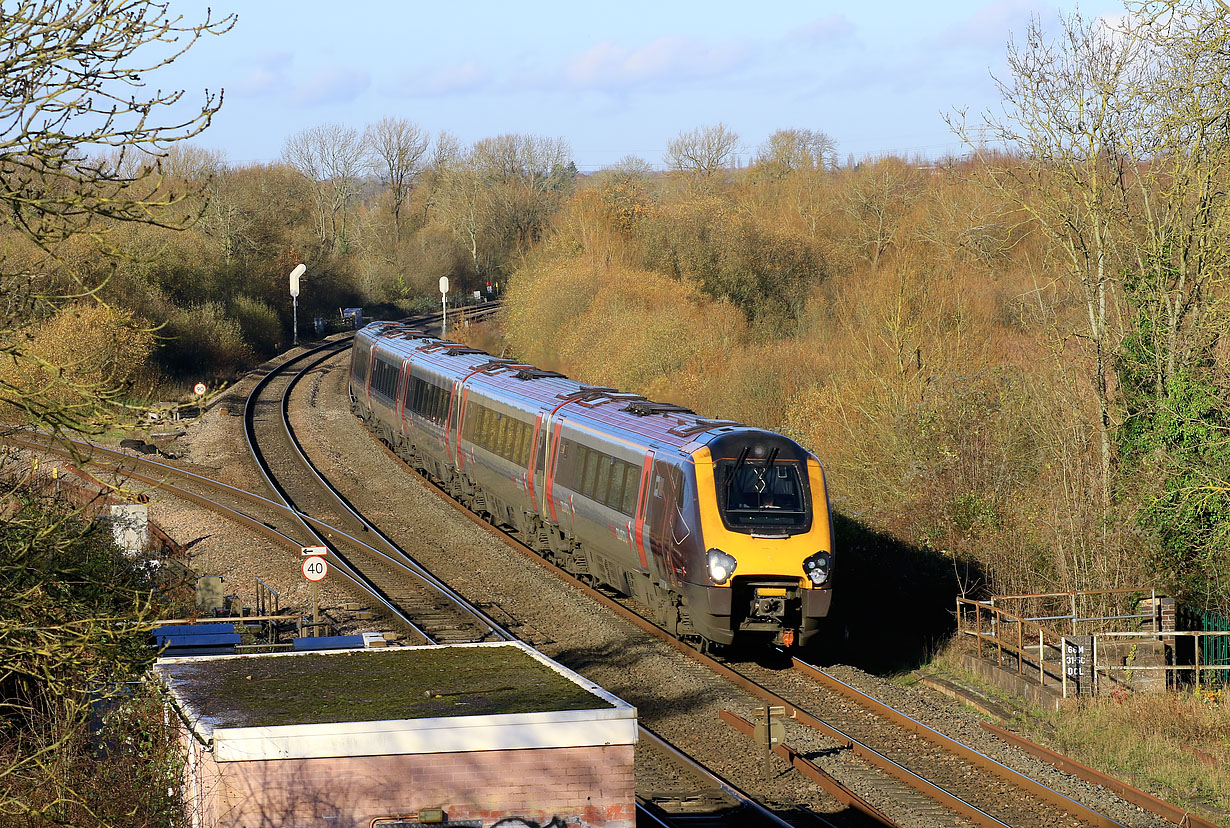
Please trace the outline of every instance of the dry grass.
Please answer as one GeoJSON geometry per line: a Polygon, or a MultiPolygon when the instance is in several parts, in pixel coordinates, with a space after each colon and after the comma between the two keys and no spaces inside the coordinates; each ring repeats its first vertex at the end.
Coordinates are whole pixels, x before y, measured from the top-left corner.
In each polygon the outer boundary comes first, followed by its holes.
{"type": "MultiPolygon", "coordinates": [[[[1099,698],[1074,700],[1059,711],[1041,714],[1026,711],[1013,724],[1023,736],[1138,787],[1176,806],[1192,809],[1221,824],[1230,825],[1230,693],[1224,688],[1200,693],[1176,692],[1163,694],[1127,693],[1099,698]]],[[[929,669],[952,676],[1014,709],[1025,711],[1020,698],[1007,696],[964,669],[961,663],[962,643],[954,641],[934,656],[929,669]]]]}
{"type": "Polygon", "coordinates": [[[1225,820],[1230,814],[1230,695],[1224,690],[1203,693],[1133,694],[1085,700],[1050,715],[1044,720],[1054,728],[1053,747],[1080,761],[1136,783],[1148,791],[1169,801],[1213,809],[1225,820]]]}

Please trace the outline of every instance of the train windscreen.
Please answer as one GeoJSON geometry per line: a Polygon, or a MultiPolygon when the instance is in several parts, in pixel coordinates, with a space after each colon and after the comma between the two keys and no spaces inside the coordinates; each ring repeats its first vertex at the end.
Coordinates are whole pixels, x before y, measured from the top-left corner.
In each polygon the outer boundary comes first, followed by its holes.
{"type": "Polygon", "coordinates": [[[809,531],[811,520],[810,499],[808,495],[805,469],[796,461],[777,461],[774,452],[766,459],[752,460],[745,456],[732,460],[721,460],[714,465],[719,509],[727,528],[738,531],[794,534],[809,531]]]}

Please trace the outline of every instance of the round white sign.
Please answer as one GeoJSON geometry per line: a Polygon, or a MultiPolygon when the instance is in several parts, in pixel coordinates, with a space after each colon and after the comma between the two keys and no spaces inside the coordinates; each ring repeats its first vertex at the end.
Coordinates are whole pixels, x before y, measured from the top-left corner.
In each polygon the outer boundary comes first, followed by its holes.
{"type": "Polygon", "coordinates": [[[322,580],[326,577],[328,570],[328,565],[326,560],[319,556],[311,556],[304,559],[302,563],[302,571],[304,576],[307,580],[315,582],[322,580]]]}
{"type": "Polygon", "coordinates": [[[193,390],[195,395],[199,397],[205,395],[207,391],[207,386],[203,383],[199,382],[195,384],[193,390]]]}
{"type": "Polygon", "coordinates": [[[439,289],[442,294],[447,294],[449,289],[449,279],[446,275],[439,278],[439,289]]]}

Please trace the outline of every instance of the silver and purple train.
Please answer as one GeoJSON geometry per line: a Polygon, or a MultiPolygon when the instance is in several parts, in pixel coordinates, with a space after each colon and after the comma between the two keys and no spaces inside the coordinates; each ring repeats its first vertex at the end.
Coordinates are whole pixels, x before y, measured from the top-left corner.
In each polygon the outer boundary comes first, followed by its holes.
{"type": "Polygon", "coordinates": [[[588,583],[599,583],[641,601],[667,631],[703,646],[758,639],[786,646],[807,644],[831,606],[834,558],[832,525],[823,471],[816,457],[785,436],[727,421],[705,419],[685,409],[610,388],[583,385],[564,376],[433,337],[400,323],[376,322],[356,333],[350,367],[351,408],[390,449],[473,511],[516,534],[528,546],[588,583]]]}

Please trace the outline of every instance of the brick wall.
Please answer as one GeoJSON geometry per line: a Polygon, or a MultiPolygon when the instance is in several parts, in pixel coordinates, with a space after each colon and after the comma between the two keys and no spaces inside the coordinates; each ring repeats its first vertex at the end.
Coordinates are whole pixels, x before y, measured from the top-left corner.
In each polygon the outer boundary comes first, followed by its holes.
{"type": "Polygon", "coordinates": [[[603,828],[633,828],[635,822],[633,744],[601,747],[553,748],[482,752],[228,762],[217,763],[206,753],[196,774],[203,801],[197,802],[197,813],[208,816],[201,828],[238,828],[245,826],[327,825],[336,828],[367,828],[376,817],[415,816],[421,809],[442,808],[450,821],[480,819],[486,828],[503,819],[517,819],[543,825],[553,820],[603,828]]]}

